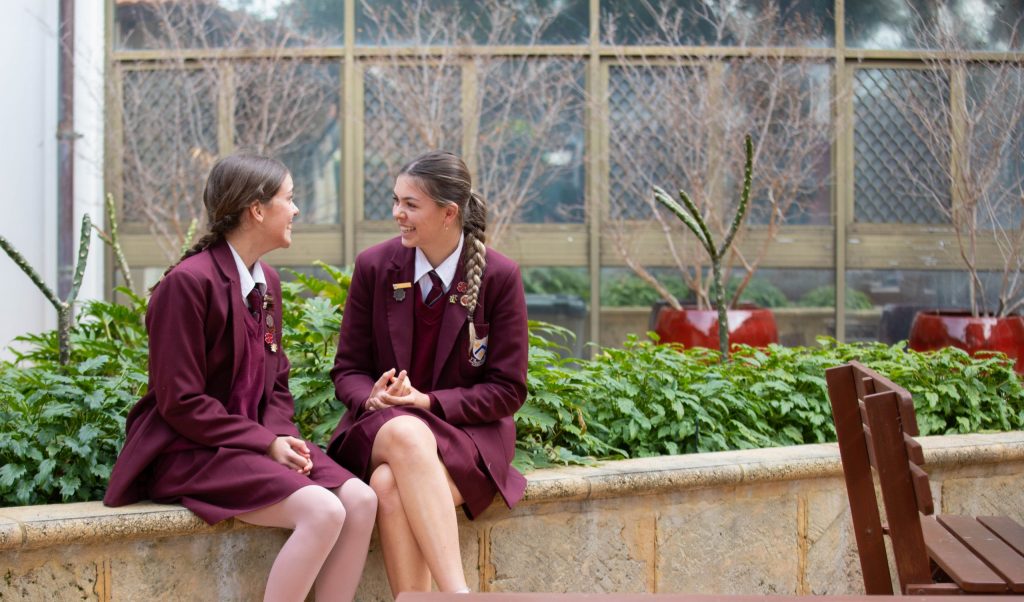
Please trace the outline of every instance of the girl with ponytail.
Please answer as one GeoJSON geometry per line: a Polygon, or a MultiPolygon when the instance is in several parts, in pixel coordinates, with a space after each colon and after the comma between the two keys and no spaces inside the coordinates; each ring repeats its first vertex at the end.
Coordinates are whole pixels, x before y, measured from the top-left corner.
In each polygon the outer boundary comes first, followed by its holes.
{"type": "Polygon", "coordinates": [[[325,455],[316,445],[303,441],[293,422],[294,402],[288,388],[289,363],[281,346],[281,288],[277,272],[259,259],[264,253],[291,245],[291,223],[298,210],[292,200],[293,184],[288,170],[279,161],[255,155],[235,154],[218,161],[211,170],[203,195],[210,229],[155,285],[146,315],[150,354],[148,392],[127,415],[126,441],[114,467],[104,502],[115,507],[148,498],[161,503],[180,503],[211,524],[232,517],[248,523],[294,530],[272,564],[263,599],[302,601],[315,586],[316,600],[352,600],[359,582],[376,513],[376,496],[369,487],[325,455]]]}
{"type": "Polygon", "coordinates": [[[469,172],[461,159],[450,153],[433,151],[414,160],[401,169],[394,186],[393,213],[400,236],[365,250],[357,258],[344,314],[332,376],[338,398],[349,408],[332,437],[327,453],[368,482],[379,498],[378,523],[384,562],[392,592],[431,591],[431,577],[443,592],[468,591],[460,555],[455,508],[460,506],[471,520],[480,515],[499,494],[510,508],[522,497],[526,479],[511,466],[516,438],[513,416],[525,400],[528,342],[525,297],[519,268],[513,261],[485,246],[486,204],[472,189],[469,172]]]}

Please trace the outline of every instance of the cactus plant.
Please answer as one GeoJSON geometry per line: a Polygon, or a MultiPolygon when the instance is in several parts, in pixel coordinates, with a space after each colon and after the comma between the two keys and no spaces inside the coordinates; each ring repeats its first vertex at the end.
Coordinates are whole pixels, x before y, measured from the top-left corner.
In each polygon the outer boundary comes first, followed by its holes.
{"type": "Polygon", "coordinates": [[[713,288],[718,316],[718,331],[720,350],[723,360],[728,359],[729,350],[728,337],[728,307],[725,301],[725,288],[722,273],[722,263],[732,244],[747,211],[752,179],[753,143],[749,133],[745,138],[745,163],[743,184],[740,201],[724,240],[717,247],[706,222],[696,205],[684,190],[679,189],[679,195],[682,205],[659,187],[654,187],[655,199],[678,217],[688,229],[692,231],[709,256],[712,269],[713,288]]]}

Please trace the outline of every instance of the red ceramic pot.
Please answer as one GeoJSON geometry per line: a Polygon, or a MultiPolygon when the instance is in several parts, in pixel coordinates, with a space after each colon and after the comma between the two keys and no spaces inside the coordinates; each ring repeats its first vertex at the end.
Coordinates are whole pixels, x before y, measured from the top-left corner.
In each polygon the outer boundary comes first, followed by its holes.
{"type": "Polygon", "coordinates": [[[918,351],[927,351],[953,346],[964,350],[973,355],[982,351],[998,351],[1015,360],[1015,370],[1019,373],[1024,373],[1024,319],[1020,316],[1011,316],[1002,318],[988,317],[972,317],[968,311],[924,311],[918,312],[911,327],[908,344],[911,349],[918,351]]]}
{"type": "MultiPolygon", "coordinates": [[[[662,342],[675,342],[687,347],[703,347],[713,349],[719,349],[718,328],[718,310],[702,310],[691,308],[676,310],[666,306],[661,308],[656,317],[654,329],[662,342]]],[[[751,306],[743,306],[728,311],[727,316],[729,327],[729,344],[744,344],[752,346],[763,347],[778,342],[778,334],[774,315],[770,310],[751,306]]]]}

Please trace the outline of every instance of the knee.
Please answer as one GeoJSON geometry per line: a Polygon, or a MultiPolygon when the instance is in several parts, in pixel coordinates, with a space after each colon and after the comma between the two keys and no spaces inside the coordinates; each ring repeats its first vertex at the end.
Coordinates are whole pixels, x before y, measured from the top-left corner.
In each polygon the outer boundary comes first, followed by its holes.
{"type": "Polygon", "coordinates": [[[375,446],[380,445],[388,462],[403,461],[407,459],[426,458],[435,458],[437,453],[437,442],[431,430],[422,420],[411,416],[400,416],[390,420],[382,426],[378,432],[375,446]]]}
{"type": "Polygon", "coordinates": [[[338,495],[349,517],[360,522],[372,521],[377,512],[378,496],[372,488],[358,479],[352,478],[341,486],[338,495]]]}
{"type": "Polygon", "coordinates": [[[336,538],[343,526],[347,515],[346,509],[341,500],[331,492],[321,487],[316,487],[317,493],[315,503],[308,505],[301,520],[304,525],[318,534],[328,537],[332,534],[336,538]]]}
{"type": "Polygon", "coordinates": [[[381,510],[387,511],[396,507],[400,502],[397,485],[394,475],[389,465],[385,463],[377,467],[371,475],[370,481],[369,485],[379,501],[381,510]]]}

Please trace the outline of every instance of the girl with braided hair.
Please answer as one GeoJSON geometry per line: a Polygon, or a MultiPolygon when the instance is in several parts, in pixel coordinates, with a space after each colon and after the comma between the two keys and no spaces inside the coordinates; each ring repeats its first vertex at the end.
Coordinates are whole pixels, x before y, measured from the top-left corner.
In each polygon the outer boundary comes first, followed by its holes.
{"type": "Polygon", "coordinates": [[[293,422],[294,402],[288,388],[289,363],[280,344],[281,290],[278,273],[259,259],[264,253],[291,245],[291,223],[298,211],[292,199],[294,183],[286,167],[276,160],[249,154],[234,154],[215,163],[203,191],[210,229],[166,274],[153,290],[146,316],[150,352],[148,393],[130,411],[126,421],[126,441],[114,467],[104,501],[114,507],[148,499],[163,503],[181,503],[211,525],[232,516],[244,522],[293,530],[270,569],[263,599],[302,601],[314,586],[317,600],[352,600],[359,583],[376,514],[376,496],[369,487],[326,456],[316,445],[304,442],[293,422]]]}
{"type": "Polygon", "coordinates": [[[414,160],[401,169],[394,187],[393,214],[401,235],[363,251],[357,258],[343,318],[332,377],[338,397],[348,408],[328,446],[328,454],[368,482],[378,496],[378,526],[384,562],[392,592],[430,591],[432,576],[441,592],[468,591],[459,549],[455,508],[460,506],[471,520],[485,510],[499,493],[510,508],[524,495],[525,478],[511,466],[516,438],[513,415],[525,401],[528,342],[525,297],[519,268],[513,261],[485,246],[486,208],[483,199],[472,190],[469,172],[461,159],[450,153],[433,151],[414,160]]]}

